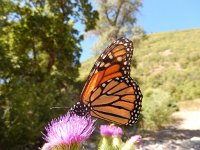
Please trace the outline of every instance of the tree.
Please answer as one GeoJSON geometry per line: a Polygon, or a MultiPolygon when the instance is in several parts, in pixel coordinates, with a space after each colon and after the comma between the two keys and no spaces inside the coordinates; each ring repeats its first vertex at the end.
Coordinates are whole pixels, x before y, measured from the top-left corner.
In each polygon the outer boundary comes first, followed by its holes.
{"type": "Polygon", "coordinates": [[[78,76],[78,68],[80,65],[79,59],[81,51],[80,42],[83,38],[83,35],[80,35],[78,30],[74,26],[76,22],[81,21],[85,26],[85,32],[93,29],[98,16],[97,12],[92,10],[92,7],[88,0],[81,1],[75,0],[61,0],[55,1],[49,0],[23,1],[12,1],[4,0],[0,2],[0,75],[0,110],[1,114],[0,127],[0,149],[23,149],[28,146],[31,149],[36,149],[41,141],[41,132],[47,122],[48,121],[62,112],[66,112],[66,109],[60,110],[49,110],[54,106],[62,106],[66,107],[72,105],[72,100],[76,99],[76,95],[78,92],[74,87],[76,84],[75,80],[78,76]]]}
{"type": "Polygon", "coordinates": [[[96,0],[97,6],[98,6],[99,18],[97,25],[94,31],[90,32],[93,34],[97,35],[99,39],[93,48],[94,52],[97,54],[101,53],[102,51],[105,47],[105,45],[107,45],[114,39],[118,38],[122,36],[128,37],[134,41],[135,45],[139,43],[142,38],[145,37],[145,33],[141,26],[136,25],[136,14],[139,10],[139,9],[142,5],[142,4],[141,0],[116,0],[112,1],[106,0],[96,0]]]}

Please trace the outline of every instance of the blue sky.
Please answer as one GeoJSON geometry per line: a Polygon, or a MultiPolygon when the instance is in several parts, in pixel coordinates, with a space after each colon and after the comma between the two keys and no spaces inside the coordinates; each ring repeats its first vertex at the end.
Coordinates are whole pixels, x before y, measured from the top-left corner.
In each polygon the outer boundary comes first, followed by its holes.
{"type": "MultiPolygon", "coordinates": [[[[137,24],[141,25],[147,33],[172,31],[189,29],[196,28],[200,28],[200,0],[143,0],[143,6],[140,10],[140,11],[137,15],[137,20],[138,18],[137,24]]],[[[88,59],[93,56],[91,48],[93,43],[95,42],[95,37],[89,37],[91,38],[87,38],[81,43],[83,50],[80,60],[82,62],[88,59]]]]}

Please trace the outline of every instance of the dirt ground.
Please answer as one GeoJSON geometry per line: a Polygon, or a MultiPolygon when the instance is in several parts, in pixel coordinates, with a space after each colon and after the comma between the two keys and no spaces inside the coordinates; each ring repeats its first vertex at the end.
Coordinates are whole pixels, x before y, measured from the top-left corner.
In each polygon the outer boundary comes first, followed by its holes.
{"type": "Polygon", "coordinates": [[[200,99],[195,99],[197,100],[179,102],[178,105],[180,110],[172,115],[175,121],[175,123],[164,129],[156,132],[150,132],[149,135],[144,138],[144,141],[142,145],[142,150],[200,150],[200,99]]]}
{"type": "Polygon", "coordinates": [[[174,125],[177,129],[181,129],[196,130],[200,130],[200,99],[198,99],[191,101],[186,101],[178,103],[180,111],[174,113],[173,116],[174,118],[178,120],[176,125],[175,123],[174,125]]]}

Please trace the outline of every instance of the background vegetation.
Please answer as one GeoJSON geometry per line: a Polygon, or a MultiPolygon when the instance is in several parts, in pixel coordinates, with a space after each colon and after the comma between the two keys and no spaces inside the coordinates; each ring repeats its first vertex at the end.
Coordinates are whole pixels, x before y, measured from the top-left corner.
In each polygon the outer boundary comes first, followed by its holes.
{"type": "Polygon", "coordinates": [[[0,2],[0,111],[1,115],[0,124],[0,149],[38,149],[42,142],[42,132],[46,123],[56,116],[66,113],[67,109],[62,109],[52,110],[49,108],[57,106],[70,107],[78,98],[78,91],[76,87],[77,83],[75,81],[79,74],[78,69],[80,65],[79,58],[82,50],[80,46],[80,42],[84,38],[73,25],[78,21],[85,25],[85,32],[93,28],[98,17],[98,13],[92,10],[92,6],[87,0],[81,1],[76,0],[70,1],[45,1],[41,0],[35,1],[10,1],[4,0],[0,2]]]}
{"type": "Polygon", "coordinates": [[[97,10],[99,13],[99,19],[96,26],[94,30],[93,30],[86,34],[92,35],[90,34],[92,34],[98,37],[98,41],[93,45],[93,51],[95,55],[99,55],[104,50],[105,46],[110,44],[110,41],[112,41],[117,38],[125,36],[126,37],[134,41],[135,44],[139,44],[140,41],[144,38],[145,38],[145,34],[144,30],[141,26],[137,25],[137,20],[136,15],[139,11],[139,10],[142,6],[142,0],[117,0],[113,1],[105,0],[95,0],[96,3],[98,7],[97,6],[97,10]]]}

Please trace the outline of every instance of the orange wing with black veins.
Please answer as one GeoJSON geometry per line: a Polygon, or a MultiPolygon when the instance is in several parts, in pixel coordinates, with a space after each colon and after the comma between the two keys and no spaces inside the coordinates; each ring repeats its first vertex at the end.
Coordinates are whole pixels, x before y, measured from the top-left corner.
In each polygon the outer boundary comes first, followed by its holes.
{"type": "Polygon", "coordinates": [[[130,74],[130,68],[131,60],[133,53],[133,42],[125,38],[120,38],[114,42],[108,47],[105,50],[102,54],[97,60],[94,65],[86,82],[81,94],[81,101],[86,104],[90,101],[89,98],[93,90],[105,82],[111,79],[116,77],[129,76],[130,74]]]}

